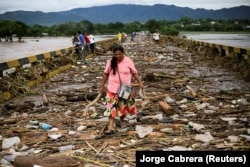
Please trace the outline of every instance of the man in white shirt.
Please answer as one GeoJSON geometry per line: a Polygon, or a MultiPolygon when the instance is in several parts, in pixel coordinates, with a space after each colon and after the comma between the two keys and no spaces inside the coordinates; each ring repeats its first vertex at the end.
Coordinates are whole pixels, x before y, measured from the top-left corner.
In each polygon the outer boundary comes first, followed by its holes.
{"type": "Polygon", "coordinates": [[[88,34],[90,35],[88,36],[90,41],[90,47],[91,53],[94,53],[95,51],[95,40],[93,35],[92,34],[88,34]]]}

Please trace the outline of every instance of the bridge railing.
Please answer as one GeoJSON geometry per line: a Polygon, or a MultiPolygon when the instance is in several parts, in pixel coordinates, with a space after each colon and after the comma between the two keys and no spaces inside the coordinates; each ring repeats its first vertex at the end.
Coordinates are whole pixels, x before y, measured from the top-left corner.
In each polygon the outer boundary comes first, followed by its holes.
{"type": "Polygon", "coordinates": [[[173,43],[179,47],[183,48],[194,47],[198,48],[199,51],[200,47],[204,47],[214,49],[218,51],[220,57],[221,56],[225,56],[233,58],[236,57],[242,57],[249,62],[250,62],[250,49],[248,48],[243,48],[232,46],[225,45],[212,43],[202,41],[194,40],[189,39],[180,37],[168,37],[173,43]]]}

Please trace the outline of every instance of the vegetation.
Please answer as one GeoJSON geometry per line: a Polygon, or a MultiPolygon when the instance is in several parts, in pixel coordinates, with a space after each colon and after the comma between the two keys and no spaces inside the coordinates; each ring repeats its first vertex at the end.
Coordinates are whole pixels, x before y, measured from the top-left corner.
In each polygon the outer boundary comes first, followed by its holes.
{"type": "Polygon", "coordinates": [[[163,20],[157,21],[153,19],[149,20],[145,23],[142,23],[137,21],[129,23],[116,22],[112,22],[107,24],[94,24],[87,20],[84,20],[77,23],[75,22],[68,22],[63,24],[55,25],[50,27],[38,25],[34,25],[30,27],[20,21],[16,21],[0,20],[0,37],[5,39],[5,41],[11,41],[13,35],[16,35],[20,42],[23,36],[70,36],[79,31],[96,34],[116,34],[119,32],[124,32],[129,34],[133,32],[145,31],[149,31],[152,33],[158,31],[164,35],[179,35],[179,31],[189,31],[193,32],[197,31],[224,32],[239,32],[248,31],[250,26],[250,19],[238,20],[213,20],[209,18],[205,19],[194,20],[188,17],[184,17],[177,21],[171,21],[163,20]]]}

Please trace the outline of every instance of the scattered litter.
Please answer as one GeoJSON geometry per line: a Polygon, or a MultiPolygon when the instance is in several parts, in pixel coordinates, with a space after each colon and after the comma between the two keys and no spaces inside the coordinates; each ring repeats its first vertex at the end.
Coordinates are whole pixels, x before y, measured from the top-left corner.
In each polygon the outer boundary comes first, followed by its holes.
{"type": "Polygon", "coordinates": [[[205,134],[196,134],[195,139],[197,141],[201,141],[207,143],[214,139],[212,135],[211,136],[210,132],[205,132],[205,134]]]}
{"type": "Polygon", "coordinates": [[[153,131],[153,128],[151,127],[145,127],[138,125],[136,125],[136,128],[135,128],[139,137],[142,138],[143,138],[153,131]]]}

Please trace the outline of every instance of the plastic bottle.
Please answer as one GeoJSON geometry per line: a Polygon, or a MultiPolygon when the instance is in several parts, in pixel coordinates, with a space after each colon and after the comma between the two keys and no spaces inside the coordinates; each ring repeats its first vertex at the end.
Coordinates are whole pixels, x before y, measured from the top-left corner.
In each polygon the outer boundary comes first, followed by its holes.
{"type": "Polygon", "coordinates": [[[59,152],[67,151],[71,150],[76,146],[70,145],[65,145],[67,146],[62,146],[58,147],[59,152]]]}
{"type": "Polygon", "coordinates": [[[46,131],[51,129],[52,127],[52,126],[46,123],[39,123],[39,125],[42,129],[46,130],[46,131]]]}

